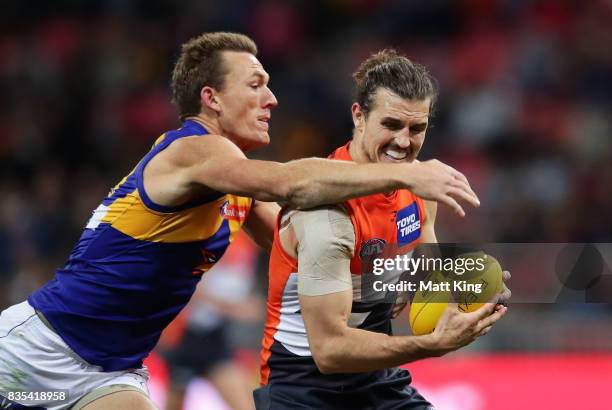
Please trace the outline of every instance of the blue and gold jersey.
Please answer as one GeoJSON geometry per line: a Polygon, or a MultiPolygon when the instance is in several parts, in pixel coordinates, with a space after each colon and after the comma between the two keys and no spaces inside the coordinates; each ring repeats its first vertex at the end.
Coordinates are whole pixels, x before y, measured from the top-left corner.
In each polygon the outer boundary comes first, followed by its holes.
{"type": "Polygon", "coordinates": [[[109,371],[140,367],[144,359],[157,342],[162,331],[188,302],[201,276],[220,259],[246,219],[253,199],[220,193],[177,207],[166,207],[153,203],[144,190],[143,171],[148,162],[157,154],[178,139],[190,136],[206,137],[207,131],[195,121],[185,121],[180,129],[164,133],[130,174],[114,187],[94,212],[64,267],[56,271],[55,278],[30,296],[28,300],[32,306],[43,313],[52,326],[72,349],[88,362],[109,371]]]}

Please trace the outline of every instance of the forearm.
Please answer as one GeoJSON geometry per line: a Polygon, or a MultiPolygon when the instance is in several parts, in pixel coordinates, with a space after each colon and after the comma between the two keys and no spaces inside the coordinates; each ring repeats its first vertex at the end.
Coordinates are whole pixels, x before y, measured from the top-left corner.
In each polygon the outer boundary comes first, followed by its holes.
{"type": "MultiPolygon", "coordinates": [[[[348,161],[329,160],[318,158],[304,159],[283,163],[247,159],[239,148],[223,137],[211,135],[205,139],[185,138],[169,147],[156,157],[161,165],[156,172],[167,176],[159,189],[165,192],[168,202],[193,194],[193,188],[203,195],[213,191],[255,198],[262,201],[286,203],[296,209],[306,209],[322,205],[339,203],[352,198],[399,189],[406,189],[423,198],[443,203],[454,209],[459,215],[464,216],[465,212],[457,200],[478,206],[479,202],[464,176],[453,168],[436,160],[394,164],[383,164],[379,163],[359,164],[348,161]]],[[[151,168],[155,158],[146,168],[151,168]]]]}
{"type": "Polygon", "coordinates": [[[397,366],[429,357],[435,357],[442,354],[436,350],[432,335],[414,336],[390,336],[385,334],[347,327],[341,335],[327,338],[319,350],[320,354],[315,359],[320,370],[325,373],[350,373],[374,371],[397,366]]]}
{"type": "Polygon", "coordinates": [[[296,209],[306,209],[321,205],[338,203],[352,198],[369,195],[375,193],[392,191],[401,188],[410,188],[408,178],[410,164],[356,164],[351,162],[313,158],[308,158],[289,162],[283,165],[283,174],[287,176],[288,185],[286,202],[296,209]]]}
{"type": "Polygon", "coordinates": [[[205,165],[205,176],[200,172],[193,180],[205,185],[216,191],[238,195],[253,197],[262,201],[286,203],[296,209],[305,209],[327,204],[335,204],[351,198],[390,191],[400,188],[410,188],[410,168],[413,164],[356,164],[351,162],[313,158],[296,160],[285,163],[243,159],[235,160],[230,163],[222,158],[208,160],[205,165]]]}

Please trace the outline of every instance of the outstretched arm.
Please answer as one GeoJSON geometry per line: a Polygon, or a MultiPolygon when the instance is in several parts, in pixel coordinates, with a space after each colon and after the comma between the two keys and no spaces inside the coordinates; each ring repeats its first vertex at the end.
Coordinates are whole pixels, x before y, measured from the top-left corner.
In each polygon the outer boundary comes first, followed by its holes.
{"type": "Polygon", "coordinates": [[[466,215],[459,201],[478,207],[479,202],[464,176],[453,168],[435,160],[402,164],[358,164],[351,162],[311,158],[292,161],[285,163],[247,159],[239,148],[226,138],[212,134],[205,137],[187,137],[175,142],[153,159],[147,168],[157,168],[151,174],[160,173],[164,175],[164,179],[173,185],[156,182],[157,190],[170,191],[170,200],[181,194],[186,195],[190,189],[207,189],[221,192],[253,197],[259,200],[285,202],[297,209],[305,209],[324,204],[338,203],[351,198],[403,188],[409,189],[419,196],[444,203],[453,208],[461,216],[466,215]]]}

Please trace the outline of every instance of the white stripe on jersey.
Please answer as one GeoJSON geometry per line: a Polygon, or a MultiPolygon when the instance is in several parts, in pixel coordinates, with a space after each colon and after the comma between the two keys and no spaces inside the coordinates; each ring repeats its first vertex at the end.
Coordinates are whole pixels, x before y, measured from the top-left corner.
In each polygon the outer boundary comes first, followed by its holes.
{"type": "Polygon", "coordinates": [[[291,273],[289,276],[283,291],[280,312],[280,319],[274,339],[281,343],[288,351],[298,356],[312,356],[309,346],[306,332],[302,316],[300,312],[300,307],[297,289],[297,273],[291,273]]]}
{"type": "Polygon", "coordinates": [[[101,223],[103,218],[105,217],[107,212],[109,209],[109,207],[104,205],[105,204],[100,204],[93,212],[92,216],[89,220],[85,228],[88,229],[93,229],[97,228],[100,223],[101,223]]]}

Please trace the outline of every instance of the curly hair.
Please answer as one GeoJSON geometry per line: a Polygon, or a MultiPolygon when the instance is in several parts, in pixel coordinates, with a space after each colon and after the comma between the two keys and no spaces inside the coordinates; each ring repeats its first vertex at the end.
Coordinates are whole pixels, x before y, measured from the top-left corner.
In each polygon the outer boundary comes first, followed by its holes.
{"type": "Polygon", "coordinates": [[[362,111],[367,115],[371,111],[375,92],[381,87],[389,90],[401,97],[406,99],[423,100],[430,97],[430,115],[432,117],[438,92],[436,81],[429,73],[424,66],[413,62],[393,49],[385,49],[372,55],[362,63],[353,75],[356,87],[355,100],[360,106],[362,111]]]}

